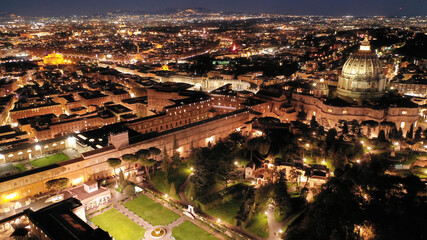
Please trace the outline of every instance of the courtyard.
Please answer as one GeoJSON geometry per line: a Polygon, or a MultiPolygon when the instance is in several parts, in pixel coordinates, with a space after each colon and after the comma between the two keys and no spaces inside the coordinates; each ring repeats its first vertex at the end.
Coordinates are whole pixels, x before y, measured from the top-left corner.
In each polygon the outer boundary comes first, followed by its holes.
{"type": "Polygon", "coordinates": [[[154,239],[151,233],[159,227],[165,229],[166,234],[158,239],[171,239],[172,236],[176,239],[190,239],[210,240],[217,239],[215,236],[193,223],[185,216],[180,215],[175,211],[169,209],[147,195],[141,195],[133,199],[126,201],[122,204],[118,203],[113,207],[94,214],[95,216],[88,218],[93,224],[106,231],[117,240],[125,240],[154,239]]]}
{"type": "Polygon", "coordinates": [[[146,230],[130,219],[113,207],[112,209],[105,211],[105,212],[90,219],[90,221],[102,229],[106,231],[111,235],[117,240],[138,240],[143,238],[146,230]]]}

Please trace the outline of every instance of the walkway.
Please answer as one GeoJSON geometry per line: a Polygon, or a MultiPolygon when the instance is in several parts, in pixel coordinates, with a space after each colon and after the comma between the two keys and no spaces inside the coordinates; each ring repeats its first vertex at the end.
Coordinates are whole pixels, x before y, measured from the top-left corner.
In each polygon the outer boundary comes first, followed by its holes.
{"type": "Polygon", "coordinates": [[[190,181],[192,174],[190,174],[187,178],[185,182],[180,186],[179,191],[178,193],[180,198],[181,198],[181,201],[187,205],[190,204],[190,203],[187,198],[185,194],[185,190],[190,182],[190,181]]]}
{"type": "MultiPolygon", "coordinates": [[[[262,240],[262,238],[247,232],[239,227],[225,222],[221,222],[221,225],[226,226],[224,227],[232,230],[237,233],[250,239],[253,239],[262,240]]],[[[192,203],[186,198],[185,194],[185,190],[188,185],[190,182],[190,175],[183,184],[183,185],[180,186],[178,194],[181,198],[181,202],[187,204],[187,205],[192,203]]],[[[217,222],[217,218],[203,212],[197,214],[213,223],[217,222]]],[[[202,224],[195,220],[192,220],[188,219],[192,222],[202,228],[209,232],[209,231],[202,227],[203,226],[208,229],[210,229],[203,224],[200,226],[200,224],[202,224]]],[[[222,235],[220,239],[223,239],[222,235]]],[[[218,237],[217,235],[214,236],[218,237]]]]}
{"type": "Polygon", "coordinates": [[[281,235],[280,231],[282,228],[284,224],[281,223],[276,221],[274,215],[275,208],[274,206],[270,204],[267,210],[267,216],[269,227],[269,237],[266,239],[271,240],[281,239],[280,235],[281,235]]]}
{"type": "Polygon", "coordinates": [[[153,228],[153,226],[149,223],[134,213],[128,209],[124,207],[120,204],[116,204],[115,207],[118,210],[126,216],[135,222],[139,225],[148,230],[149,229],[153,228]]]}

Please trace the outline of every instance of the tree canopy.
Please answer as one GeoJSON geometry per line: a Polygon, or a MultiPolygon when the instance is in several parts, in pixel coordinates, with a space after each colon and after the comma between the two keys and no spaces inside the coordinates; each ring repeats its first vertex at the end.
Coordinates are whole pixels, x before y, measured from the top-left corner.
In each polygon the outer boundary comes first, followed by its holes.
{"type": "Polygon", "coordinates": [[[309,205],[308,210],[299,222],[290,228],[285,237],[290,240],[297,239],[358,239],[362,238],[389,239],[421,239],[426,236],[425,227],[427,223],[425,216],[427,209],[425,202],[425,198],[418,194],[424,191],[424,184],[415,176],[402,177],[385,174],[386,167],[383,162],[373,158],[371,163],[356,164],[351,167],[347,167],[339,176],[331,178],[323,187],[322,191],[315,197],[315,201],[309,205]]]}

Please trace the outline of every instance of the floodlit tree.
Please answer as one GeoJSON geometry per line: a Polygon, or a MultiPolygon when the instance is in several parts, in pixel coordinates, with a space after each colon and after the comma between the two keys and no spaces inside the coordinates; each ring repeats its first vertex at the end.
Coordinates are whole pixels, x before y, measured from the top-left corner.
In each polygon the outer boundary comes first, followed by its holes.
{"type": "Polygon", "coordinates": [[[122,164],[122,160],[118,158],[108,158],[107,161],[108,165],[112,168],[113,168],[114,172],[114,176],[116,173],[116,168],[122,164]]]}
{"type": "Polygon", "coordinates": [[[135,187],[131,184],[127,185],[123,190],[124,194],[129,197],[133,197],[135,194],[135,187]]]}
{"type": "Polygon", "coordinates": [[[138,156],[138,161],[140,162],[142,166],[144,166],[146,174],[148,175],[149,179],[151,179],[151,177],[149,173],[149,167],[153,166],[155,164],[151,162],[155,160],[149,159],[150,155],[149,150],[145,149],[140,149],[136,154],[137,158],[138,156]]]}
{"type": "Polygon", "coordinates": [[[161,153],[161,150],[159,148],[155,147],[151,147],[148,149],[151,156],[156,160],[157,160],[157,155],[158,157],[161,153]]]}
{"type": "Polygon", "coordinates": [[[138,160],[137,156],[133,154],[126,154],[122,155],[123,162],[124,161],[128,163],[128,168],[129,170],[131,168],[131,164],[137,162],[138,160]]]}
{"type": "Polygon", "coordinates": [[[171,168],[176,169],[180,165],[181,161],[180,155],[178,142],[176,138],[177,137],[174,137],[173,146],[173,152],[171,158],[170,157],[171,163],[171,168]]]}
{"type": "Polygon", "coordinates": [[[56,178],[58,179],[53,179],[46,182],[46,186],[48,190],[56,190],[58,195],[62,189],[66,188],[69,182],[69,179],[67,178],[56,178]]]}
{"type": "Polygon", "coordinates": [[[175,196],[176,194],[176,190],[174,182],[172,182],[170,186],[170,189],[169,193],[171,196],[175,196]]]}

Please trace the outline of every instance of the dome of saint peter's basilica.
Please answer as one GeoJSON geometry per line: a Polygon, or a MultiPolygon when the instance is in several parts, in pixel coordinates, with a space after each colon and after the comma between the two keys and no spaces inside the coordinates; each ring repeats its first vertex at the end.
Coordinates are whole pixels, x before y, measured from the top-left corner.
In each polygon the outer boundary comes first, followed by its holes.
{"type": "Polygon", "coordinates": [[[345,63],[342,69],[342,72],[338,82],[337,92],[339,97],[345,100],[366,101],[375,100],[381,98],[384,94],[386,85],[386,81],[382,65],[376,54],[371,51],[369,40],[365,39],[361,44],[359,51],[351,55],[345,63]]]}

